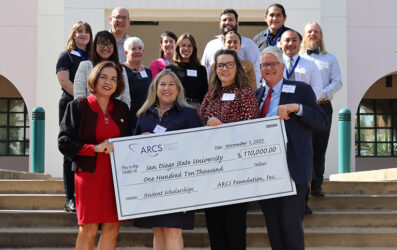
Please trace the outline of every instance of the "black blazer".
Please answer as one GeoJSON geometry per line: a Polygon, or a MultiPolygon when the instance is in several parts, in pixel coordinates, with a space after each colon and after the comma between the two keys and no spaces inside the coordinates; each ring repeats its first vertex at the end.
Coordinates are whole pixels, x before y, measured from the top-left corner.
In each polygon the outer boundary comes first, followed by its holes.
{"type": "MultiPolygon", "coordinates": [[[[68,103],[65,113],[60,125],[60,132],[58,136],[58,147],[60,151],[64,156],[73,161],[73,165],[76,171],[80,171],[95,172],[96,162],[96,156],[82,156],[77,154],[85,144],[96,144],[96,126],[98,114],[91,109],[86,98],[82,98],[80,99],[74,100],[68,103]]],[[[129,113],[128,106],[123,102],[116,99],[112,99],[113,103],[113,109],[108,112],[119,128],[121,136],[127,136],[132,134],[132,130],[130,126],[129,113]]]]}
{"type": "MultiPolygon", "coordinates": [[[[294,93],[281,93],[279,105],[293,103],[302,104],[303,112],[302,116],[298,116],[292,113],[290,115],[290,119],[284,121],[288,139],[287,150],[287,159],[290,175],[297,184],[306,184],[312,181],[313,158],[312,135],[312,130],[321,131],[325,130],[326,128],[327,119],[325,113],[317,103],[315,95],[310,85],[303,82],[284,80],[283,81],[283,85],[292,85],[296,86],[294,93]]],[[[262,86],[255,92],[259,102],[261,102],[263,98],[265,87],[262,86]]]]}

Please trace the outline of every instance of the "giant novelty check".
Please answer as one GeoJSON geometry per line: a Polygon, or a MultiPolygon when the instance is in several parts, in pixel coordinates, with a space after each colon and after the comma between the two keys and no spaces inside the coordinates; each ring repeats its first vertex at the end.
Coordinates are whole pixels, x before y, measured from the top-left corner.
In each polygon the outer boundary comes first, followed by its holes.
{"type": "Polygon", "coordinates": [[[277,117],[273,118],[265,118],[221,125],[216,127],[206,127],[146,135],[118,138],[109,140],[114,144],[114,151],[111,155],[112,170],[118,216],[120,220],[184,211],[252,201],[296,194],[295,185],[289,174],[286,157],[286,135],[283,121],[277,117]]]}

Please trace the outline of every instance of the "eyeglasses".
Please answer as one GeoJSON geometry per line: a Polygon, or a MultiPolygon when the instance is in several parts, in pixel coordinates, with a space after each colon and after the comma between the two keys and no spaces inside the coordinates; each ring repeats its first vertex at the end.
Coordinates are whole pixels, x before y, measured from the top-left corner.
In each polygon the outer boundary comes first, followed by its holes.
{"type": "Polygon", "coordinates": [[[235,65],[235,62],[229,62],[227,63],[218,63],[216,64],[216,68],[217,70],[221,70],[224,69],[225,65],[227,69],[233,69],[235,65]]]}
{"type": "Polygon", "coordinates": [[[106,48],[110,49],[113,48],[114,45],[111,43],[98,43],[98,45],[102,48],[106,48]]]}
{"type": "Polygon", "coordinates": [[[113,19],[120,21],[127,21],[129,18],[125,16],[112,16],[112,20],[113,19]]]}
{"type": "Polygon", "coordinates": [[[281,64],[278,62],[274,62],[270,63],[263,63],[259,65],[263,68],[271,68],[276,67],[274,66],[281,64]]]}

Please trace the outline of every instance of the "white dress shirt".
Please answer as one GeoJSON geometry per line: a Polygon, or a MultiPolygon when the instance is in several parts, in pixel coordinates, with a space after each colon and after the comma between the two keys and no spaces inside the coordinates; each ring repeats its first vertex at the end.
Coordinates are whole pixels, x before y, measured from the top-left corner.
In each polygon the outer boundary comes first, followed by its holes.
{"type": "MultiPolygon", "coordinates": [[[[257,83],[258,88],[259,86],[259,82],[262,77],[260,70],[260,53],[259,49],[255,43],[250,39],[242,36],[242,44],[239,50],[238,55],[241,60],[250,60],[253,64],[256,75],[257,83]]],[[[217,38],[208,42],[205,48],[201,62],[202,65],[206,68],[207,72],[207,77],[209,78],[212,65],[214,62],[214,56],[216,52],[224,47],[224,41],[223,36],[219,35],[215,37],[217,38]]]]}
{"type": "Polygon", "coordinates": [[[320,100],[332,100],[334,95],[342,86],[342,77],[341,72],[338,61],[334,55],[330,53],[323,55],[320,50],[320,54],[314,54],[309,55],[306,53],[301,56],[315,63],[320,71],[322,79],[323,87],[323,91],[320,100]]]}
{"type": "MultiPolygon", "coordinates": [[[[312,88],[316,96],[316,98],[318,101],[322,94],[323,88],[322,80],[320,72],[315,63],[303,57],[300,57],[298,64],[295,68],[295,80],[304,82],[310,85],[311,85],[312,88]]],[[[285,79],[289,79],[287,77],[286,71],[288,67],[287,66],[289,61],[289,57],[287,55],[283,54],[283,61],[285,65],[284,76],[285,79]]],[[[297,60],[299,55],[298,54],[294,56],[293,57],[293,63],[295,64],[297,60]]]]}

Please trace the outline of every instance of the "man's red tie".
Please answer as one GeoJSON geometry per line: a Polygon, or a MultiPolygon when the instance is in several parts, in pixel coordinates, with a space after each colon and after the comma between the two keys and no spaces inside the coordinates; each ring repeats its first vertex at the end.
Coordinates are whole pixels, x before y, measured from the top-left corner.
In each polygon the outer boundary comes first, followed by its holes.
{"type": "Polygon", "coordinates": [[[261,113],[261,117],[266,117],[267,113],[269,109],[271,98],[271,94],[273,93],[273,89],[271,88],[269,88],[269,90],[265,99],[264,103],[262,107],[261,113]]]}

